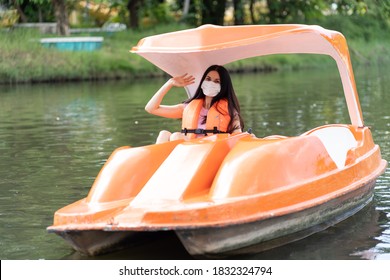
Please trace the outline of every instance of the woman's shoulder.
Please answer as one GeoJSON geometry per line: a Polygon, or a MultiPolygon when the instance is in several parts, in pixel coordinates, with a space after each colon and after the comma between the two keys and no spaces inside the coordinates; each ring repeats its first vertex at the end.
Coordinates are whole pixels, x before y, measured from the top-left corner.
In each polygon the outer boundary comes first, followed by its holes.
{"type": "Polygon", "coordinates": [[[221,99],[217,102],[223,104],[224,104],[224,105],[228,103],[229,102],[227,98],[222,98],[224,99],[221,99]]]}
{"type": "Polygon", "coordinates": [[[222,112],[224,114],[228,114],[229,110],[228,112],[228,100],[226,99],[221,99],[216,102],[215,107],[216,107],[218,111],[222,112]]]}
{"type": "Polygon", "coordinates": [[[220,107],[227,107],[228,105],[228,100],[224,98],[225,99],[221,99],[216,102],[216,105],[220,107]]]}

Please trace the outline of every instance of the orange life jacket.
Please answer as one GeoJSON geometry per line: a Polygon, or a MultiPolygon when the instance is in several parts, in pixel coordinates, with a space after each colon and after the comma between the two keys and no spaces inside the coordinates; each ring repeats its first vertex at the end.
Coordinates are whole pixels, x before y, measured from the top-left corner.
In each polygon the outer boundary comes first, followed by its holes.
{"type": "MultiPolygon", "coordinates": [[[[206,126],[206,130],[217,130],[220,132],[227,132],[228,127],[230,120],[228,109],[228,104],[227,100],[223,99],[213,104],[210,108],[207,114],[206,126]]],[[[201,109],[203,105],[203,99],[194,99],[186,106],[183,113],[182,124],[182,131],[184,134],[186,130],[194,130],[198,128],[198,121],[201,109]]],[[[195,138],[197,136],[193,133],[186,134],[191,138],[195,138]]],[[[208,132],[212,134],[212,132],[208,131],[208,132]]]]}

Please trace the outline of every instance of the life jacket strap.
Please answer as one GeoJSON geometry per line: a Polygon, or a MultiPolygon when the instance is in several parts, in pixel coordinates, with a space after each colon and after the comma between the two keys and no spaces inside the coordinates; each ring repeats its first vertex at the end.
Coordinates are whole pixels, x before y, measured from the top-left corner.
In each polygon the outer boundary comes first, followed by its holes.
{"type": "Polygon", "coordinates": [[[187,133],[191,133],[199,135],[207,135],[209,133],[218,134],[223,133],[227,133],[222,131],[221,131],[216,128],[218,127],[214,127],[213,129],[194,129],[189,129],[185,128],[181,130],[181,133],[185,133],[183,134],[187,135],[187,133]]]}

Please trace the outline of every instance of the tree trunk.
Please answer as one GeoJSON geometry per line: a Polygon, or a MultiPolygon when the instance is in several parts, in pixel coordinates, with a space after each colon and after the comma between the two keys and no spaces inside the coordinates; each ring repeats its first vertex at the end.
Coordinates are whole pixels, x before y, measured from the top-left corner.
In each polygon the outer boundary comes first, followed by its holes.
{"type": "Polygon", "coordinates": [[[138,29],[139,27],[139,13],[138,15],[140,5],[142,0],[129,0],[127,4],[127,6],[129,13],[129,19],[130,27],[133,29],[138,29]]]}
{"type": "Polygon", "coordinates": [[[52,2],[54,9],[56,19],[57,23],[57,32],[59,35],[66,36],[70,35],[69,25],[68,14],[67,12],[65,0],[52,0],[52,2]]]}
{"type": "Polygon", "coordinates": [[[244,12],[242,0],[235,0],[233,1],[234,9],[234,25],[240,25],[244,24],[244,12]]]}
{"type": "Polygon", "coordinates": [[[40,6],[38,8],[38,22],[43,22],[43,19],[42,10],[40,6]]]}
{"type": "Polygon", "coordinates": [[[185,0],[183,6],[183,11],[182,18],[184,18],[188,15],[190,4],[190,0],[185,0]]]}
{"type": "Polygon", "coordinates": [[[254,0],[250,0],[250,4],[249,8],[250,12],[251,24],[255,24],[256,21],[254,13],[254,0]]]}
{"type": "Polygon", "coordinates": [[[17,11],[19,15],[20,19],[20,20],[22,23],[26,23],[28,20],[21,7],[20,6],[19,2],[17,0],[13,0],[13,4],[17,11]]]}

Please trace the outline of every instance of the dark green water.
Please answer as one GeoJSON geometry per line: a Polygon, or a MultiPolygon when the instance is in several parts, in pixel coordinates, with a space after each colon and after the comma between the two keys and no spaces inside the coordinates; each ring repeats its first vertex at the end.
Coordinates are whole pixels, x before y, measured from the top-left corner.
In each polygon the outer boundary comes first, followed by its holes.
{"type": "MultiPolygon", "coordinates": [[[[0,259],[89,259],[73,251],[60,237],[46,232],[46,227],[52,224],[53,215],[56,210],[86,196],[98,172],[112,151],[119,146],[139,146],[153,143],[160,129],[178,130],[179,121],[150,116],[143,110],[146,102],[165,80],[144,80],[136,82],[132,81],[0,87],[0,259]]],[[[241,105],[247,128],[251,127],[258,137],[274,134],[291,136],[300,134],[316,126],[328,123],[350,123],[337,71],[323,70],[312,70],[286,73],[232,75],[233,80],[241,105]]],[[[259,254],[242,257],[252,259],[390,259],[390,169],[378,179],[373,203],[346,221],[298,242],[259,254]]],[[[375,142],[379,144],[384,158],[390,160],[390,119],[389,68],[363,67],[355,71],[365,124],[371,126],[375,142]]],[[[174,235],[164,234],[155,240],[139,244],[128,250],[96,257],[100,259],[186,259],[190,258],[174,235]]],[[[166,97],[166,103],[177,103],[187,98],[183,89],[175,89],[166,97]]]]}

